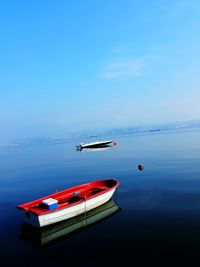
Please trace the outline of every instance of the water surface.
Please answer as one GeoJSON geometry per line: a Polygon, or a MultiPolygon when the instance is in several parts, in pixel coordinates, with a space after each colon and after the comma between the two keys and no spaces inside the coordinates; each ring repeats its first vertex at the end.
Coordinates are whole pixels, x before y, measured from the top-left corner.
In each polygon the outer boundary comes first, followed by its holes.
{"type": "Polygon", "coordinates": [[[150,262],[161,266],[165,263],[191,266],[192,261],[198,267],[200,246],[200,131],[179,131],[155,132],[144,134],[110,137],[117,142],[117,146],[107,150],[97,151],[76,151],[76,145],[80,142],[88,142],[88,140],[80,140],[71,142],[27,145],[12,147],[5,147],[0,149],[0,238],[0,257],[2,266],[55,266],[59,264],[78,266],[116,266],[131,262],[131,266],[147,266],[150,262]],[[91,215],[87,225],[83,217],[71,228],[75,231],[69,232],[68,225],[57,225],[55,236],[55,229],[48,229],[34,235],[34,231],[24,226],[20,211],[16,209],[17,205],[52,193],[73,186],[90,181],[109,178],[114,178],[121,182],[113,198],[115,204],[112,209],[105,209],[97,214],[91,215]],[[37,242],[43,235],[48,241],[52,233],[52,242],[37,242]],[[144,164],[144,171],[139,171],[137,167],[140,163],[144,164]],[[85,227],[77,227],[81,225],[85,227]]]}

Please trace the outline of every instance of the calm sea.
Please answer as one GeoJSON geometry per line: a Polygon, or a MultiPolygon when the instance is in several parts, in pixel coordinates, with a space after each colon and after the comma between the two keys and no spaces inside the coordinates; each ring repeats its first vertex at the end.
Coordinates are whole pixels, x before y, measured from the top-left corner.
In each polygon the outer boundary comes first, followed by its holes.
{"type": "Polygon", "coordinates": [[[110,137],[117,142],[117,146],[106,150],[96,150],[76,151],[76,146],[79,142],[94,141],[100,139],[80,140],[74,142],[27,145],[12,147],[0,148],[0,266],[57,266],[61,264],[65,266],[115,266],[128,264],[132,266],[147,266],[151,263],[162,266],[166,263],[170,266],[181,266],[185,264],[189,266],[199,266],[200,262],[200,130],[187,131],[175,130],[177,131],[155,132],[144,134],[110,137]],[[15,206],[72,186],[95,180],[113,178],[119,181],[120,185],[115,193],[111,202],[97,210],[78,220],[64,223],[38,231],[24,224],[20,212],[15,206]],[[144,164],[144,171],[138,171],[138,164],[144,164]]]}

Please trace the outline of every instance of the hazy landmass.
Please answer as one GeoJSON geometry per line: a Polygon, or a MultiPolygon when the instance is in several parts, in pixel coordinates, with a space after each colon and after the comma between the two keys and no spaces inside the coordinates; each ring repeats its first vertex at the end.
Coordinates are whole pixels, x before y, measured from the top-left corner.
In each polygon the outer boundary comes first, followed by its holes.
{"type": "Polygon", "coordinates": [[[117,128],[113,129],[106,132],[108,134],[120,134],[118,135],[127,134],[133,134],[147,132],[166,131],[178,129],[196,128],[200,127],[200,120],[193,120],[191,121],[179,122],[175,122],[164,124],[158,125],[132,126],[134,127],[117,128]]]}
{"type": "Polygon", "coordinates": [[[22,145],[33,144],[61,143],[70,142],[74,140],[83,139],[88,139],[105,138],[113,136],[117,136],[134,134],[151,133],[156,132],[186,129],[191,129],[200,128],[200,120],[191,120],[193,121],[175,122],[165,124],[155,125],[134,126],[119,128],[115,128],[107,130],[108,131],[96,132],[94,135],[94,132],[79,133],[68,135],[61,137],[36,138],[22,142],[16,142],[10,143],[8,142],[0,143],[0,148],[5,147],[9,147],[22,145]]]}

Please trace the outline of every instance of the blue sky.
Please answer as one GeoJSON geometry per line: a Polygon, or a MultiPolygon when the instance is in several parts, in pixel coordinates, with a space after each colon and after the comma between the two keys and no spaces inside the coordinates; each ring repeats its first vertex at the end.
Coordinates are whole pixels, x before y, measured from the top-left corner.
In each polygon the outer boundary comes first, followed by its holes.
{"type": "Polygon", "coordinates": [[[190,0],[155,1],[113,0],[58,1],[44,0],[24,1],[0,0],[0,141],[23,138],[62,136],[78,132],[99,131],[116,127],[157,124],[178,121],[200,119],[200,1],[190,0]]]}

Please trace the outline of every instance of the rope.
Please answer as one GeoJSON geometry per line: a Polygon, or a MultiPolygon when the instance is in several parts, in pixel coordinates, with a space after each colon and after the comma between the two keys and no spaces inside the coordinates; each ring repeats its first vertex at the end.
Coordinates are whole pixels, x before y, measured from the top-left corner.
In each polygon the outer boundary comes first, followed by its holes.
{"type": "MultiPolygon", "coordinates": [[[[84,220],[86,220],[86,195],[84,195],[85,203],[85,214],[84,212],[85,217],[84,220]]],[[[86,223],[87,225],[87,222],[86,223]]]]}

